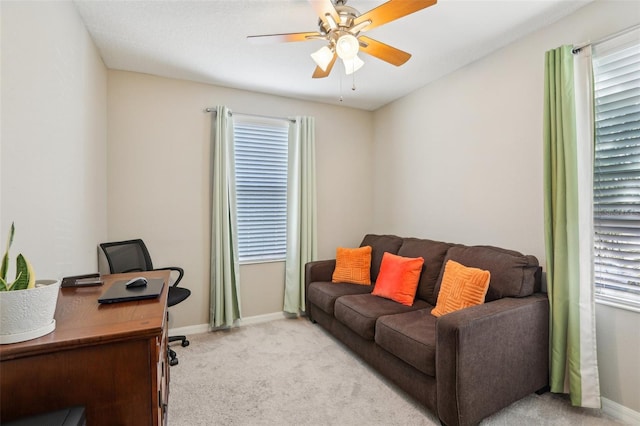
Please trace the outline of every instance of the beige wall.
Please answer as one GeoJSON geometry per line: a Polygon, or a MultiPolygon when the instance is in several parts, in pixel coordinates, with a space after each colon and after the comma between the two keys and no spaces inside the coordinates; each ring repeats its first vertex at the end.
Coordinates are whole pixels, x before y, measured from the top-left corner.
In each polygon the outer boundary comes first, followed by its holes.
{"type": "MultiPolygon", "coordinates": [[[[536,255],[544,265],[542,133],[544,51],[563,45],[595,40],[640,22],[640,9],[637,2],[596,1],[566,18],[514,43],[419,90],[410,95],[375,112],[374,193],[374,228],[380,231],[472,244],[494,244],[536,255]]],[[[598,305],[598,350],[603,396],[640,412],[640,384],[637,358],[626,354],[638,354],[640,339],[638,328],[639,314],[598,305]]]]}
{"type": "MultiPolygon", "coordinates": [[[[366,112],[133,73],[106,71],[71,2],[15,2],[1,1],[0,6],[1,34],[0,241],[4,243],[9,223],[15,219],[18,229],[15,252],[22,251],[32,260],[41,278],[95,271],[97,242],[139,236],[146,239],[157,265],[181,264],[187,271],[185,282],[195,293],[188,301],[174,308],[175,326],[203,324],[208,321],[208,205],[210,201],[208,169],[210,116],[201,109],[223,103],[240,112],[283,116],[299,114],[317,117],[320,258],[332,257],[336,245],[356,245],[366,231],[391,232],[467,243],[498,244],[534,254],[544,261],[542,222],[541,128],[543,52],[561,44],[592,40],[639,22],[637,2],[596,2],[548,28],[523,39],[372,114],[366,112]]],[[[640,314],[598,304],[597,311],[598,353],[602,392],[605,397],[640,413],[640,334],[637,326],[640,314]]],[[[281,311],[283,263],[243,266],[241,293],[245,317],[281,311]]]]}
{"type": "Polygon", "coordinates": [[[37,278],[60,278],[66,275],[96,271],[96,245],[106,238],[106,91],[107,79],[106,68],[71,2],[17,2],[1,1],[0,5],[1,25],[1,94],[0,239],[3,251],[10,223],[16,221],[16,237],[12,254],[23,252],[33,265],[37,278]]]}
{"type": "MultiPolygon", "coordinates": [[[[359,244],[363,234],[371,228],[372,181],[372,114],[368,112],[201,84],[121,71],[109,71],[108,90],[108,227],[110,240],[140,237],[146,241],[155,264],[159,266],[174,264],[186,268],[184,284],[192,290],[193,296],[172,310],[175,327],[208,323],[209,307],[209,206],[211,202],[209,175],[211,114],[203,112],[204,108],[223,104],[238,112],[275,116],[311,115],[316,118],[316,137],[319,253],[322,258],[333,257],[336,246],[359,244]]],[[[240,270],[242,310],[244,316],[255,316],[282,311],[284,268],[282,263],[266,263],[258,265],[243,265],[240,270]]]]}

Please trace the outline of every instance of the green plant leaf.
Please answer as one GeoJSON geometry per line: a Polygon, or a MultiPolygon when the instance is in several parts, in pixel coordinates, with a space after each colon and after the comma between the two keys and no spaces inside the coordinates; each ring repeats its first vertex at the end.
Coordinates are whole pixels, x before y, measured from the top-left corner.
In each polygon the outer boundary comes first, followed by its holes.
{"type": "Polygon", "coordinates": [[[16,261],[16,278],[12,283],[8,283],[6,278],[9,262],[9,251],[14,239],[15,229],[14,223],[12,223],[7,243],[7,247],[0,268],[0,291],[6,291],[21,290],[35,287],[35,274],[31,265],[27,259],[21,254],[18,255],[16,261]]]}
{"type": "Polygon", "coordinates": [[[29,278],[27,287],[28,289],[33,288],[35,287],[35,283],[36,279],[35,273],[31,264],[27,259],[23,257],[25,262],[27,266],[27,270],[29,278]]]}
{"type": "Polygon", "coordinates": [[[5,253],[3,257],[2,264],[0,268],[0,278],[4,281],[6,286],[6,276],[8,268],[9,260],[9,251],[13,241],[15,231],[15,227],[13,221],[12,223],[8,239],[5,253]]]}
{"type": "Polygon", "coordinates": [[[27,289],[29,285],[30,279],[30,266],[22,254],[18,254],[16,261],[16,279],[10,287],[10,291],[27,289]]]}
{"type": "Polygon", "coordinates": [[[7,250],[4,255],[2,261],[2,265],[0,269],[0,279],[5,280],[6,280],[6,276],[8,268],[9,259],[9,255],[8,250],[7,250]]]}

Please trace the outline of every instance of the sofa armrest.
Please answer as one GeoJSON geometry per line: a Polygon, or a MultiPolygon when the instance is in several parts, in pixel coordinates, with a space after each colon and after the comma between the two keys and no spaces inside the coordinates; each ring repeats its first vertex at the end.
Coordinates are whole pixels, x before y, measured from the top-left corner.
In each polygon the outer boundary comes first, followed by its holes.
{"type": "Polygon", "coordinates": [[[320,281],[331,281],[336,262],[335,258],[328,260],[313,261],[305,264],[305,308],[310,319],[309,311],[306,307],[309,303],[307,296],[310,283],[320,281]]]}
{"type": "Polygon", "coordinates": [[[308,286],[311,282],[320,281],[331,281],[334,269],[335,269],[336,261],[335,259],[326,260],[314,261],[306,263],[305,268],[305,286],[308,286]]]}
{"type": "Polygon", "coordinates": [[[436,371],[438,416],[447,426],[476,424],[482,419],[548,384],[549,332],[549,305],[547,295],[543,293],[536,293],[530,296],[521,298],[505,298],[465,309],[440,317],[437,322],[436,371]]]}

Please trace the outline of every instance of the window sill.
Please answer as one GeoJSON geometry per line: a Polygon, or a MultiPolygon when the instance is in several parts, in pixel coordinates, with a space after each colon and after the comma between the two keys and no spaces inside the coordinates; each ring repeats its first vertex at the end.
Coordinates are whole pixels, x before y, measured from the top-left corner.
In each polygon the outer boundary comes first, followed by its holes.
{"type": "Polygon", "coordinates": [[[267,263],[275,263],[280,262],[284,263],[286,259],[263,259],[259,260],[253,260],[239,261],[239,265],[241,266],[246,265],[258,264],[267,263]]]}

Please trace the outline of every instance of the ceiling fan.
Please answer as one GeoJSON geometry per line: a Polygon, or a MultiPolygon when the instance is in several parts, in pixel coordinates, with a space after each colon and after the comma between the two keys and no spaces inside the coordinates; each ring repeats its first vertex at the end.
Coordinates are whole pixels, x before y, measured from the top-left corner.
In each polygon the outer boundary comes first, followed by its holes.
{"type": "Polygon", "coordinates": [[[396,66],[403,65],[412,55],[408,53],[363,35],[363,33],[382,25],[436,4],[437,0],[389,0],[381,5],[362,14],[352,7],[346,5],[347,0],[312,0],[308,0],[319,17],[318,31],[308,32],[247,36],[250,41],[267,42],[293,42],[315,40],[324,40],[329,43],[310,55],[317,65],[312,78],[323,78],[329,75],[337,59],[342,59],[346,74],[351,74],[361,68],[365,63],[356,55],[361,51],[396,66]]]}

